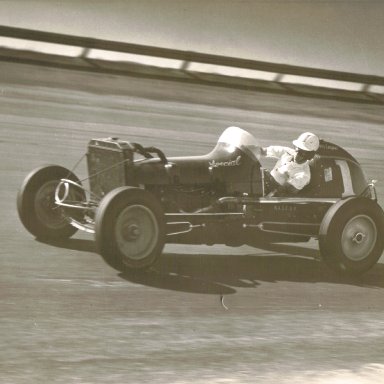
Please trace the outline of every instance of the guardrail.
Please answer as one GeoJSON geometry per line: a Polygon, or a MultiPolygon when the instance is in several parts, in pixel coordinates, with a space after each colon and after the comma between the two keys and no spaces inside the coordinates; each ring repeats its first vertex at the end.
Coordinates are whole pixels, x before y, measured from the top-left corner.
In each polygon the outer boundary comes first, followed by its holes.
{"type": "Polygon", "coordinates": [[[277,78],[282,75],[294,75],[296,76],[359,83],[363,86],[362,90],[366,91],[370,85],[384,86],[384,77],[323,69],[305,67],[283,64],[271,63],[260,61],[202,53],[134,44],[130,43],[120,42],[70,35],[47,32],[6,26],[0,26],[0,36],[12,38],[79,47],[86,49],[97,49],[107,51],[119,52],[160,58],[175,59],[185,62],[184,68],[190,63],[197,63],[212,64],[220,66],[255,70],[266,72],[271,72],[277,74],[277,78]]]}

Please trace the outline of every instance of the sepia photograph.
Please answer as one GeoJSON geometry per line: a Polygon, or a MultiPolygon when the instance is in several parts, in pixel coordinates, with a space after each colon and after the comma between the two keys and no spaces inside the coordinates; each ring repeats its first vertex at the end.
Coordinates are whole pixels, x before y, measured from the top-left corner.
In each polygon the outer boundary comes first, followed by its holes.
{"type": "Polygon", "coordinates": [[[384,384],[384,22],[384,1],[367,0],[0,0],[0,239],[0,383],[11,384],[384,384]]]}

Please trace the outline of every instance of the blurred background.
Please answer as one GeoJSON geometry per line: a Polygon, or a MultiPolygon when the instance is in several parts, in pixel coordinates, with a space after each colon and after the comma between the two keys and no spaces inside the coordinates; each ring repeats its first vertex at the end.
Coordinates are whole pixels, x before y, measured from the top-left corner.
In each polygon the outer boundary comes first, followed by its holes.
{"type": "Polygon", "coordinates": [[[384,27],[382,21],[384,6],[381,1],[310,1],[300,0],[294,1],[212,0],[206,1],[160,0],[85,0],[81,1],[73,0],[60,1],[52,0],[21,0],[13,1],[1,0],[0,24],[4,25],[139,44],[209,53],[264,61],[368,74],[384,75],[383,62],[384,58],[383,43],[384,27]]]}

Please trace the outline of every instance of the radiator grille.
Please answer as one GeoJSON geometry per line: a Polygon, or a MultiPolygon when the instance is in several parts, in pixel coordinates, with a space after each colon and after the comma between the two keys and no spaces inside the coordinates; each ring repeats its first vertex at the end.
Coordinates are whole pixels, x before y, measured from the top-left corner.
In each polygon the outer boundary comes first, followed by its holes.
{"type": "Polygon", "coordinates": [[[109,139],[94,139],[89,143],[87,156],[89,179],[90,189],[93,193],[101,198],[110,191],[118,187],[123,186],[128,184],[128,170],[133,158],[133,154],[129,143],[115,139],[107,138],[109,139]]]}

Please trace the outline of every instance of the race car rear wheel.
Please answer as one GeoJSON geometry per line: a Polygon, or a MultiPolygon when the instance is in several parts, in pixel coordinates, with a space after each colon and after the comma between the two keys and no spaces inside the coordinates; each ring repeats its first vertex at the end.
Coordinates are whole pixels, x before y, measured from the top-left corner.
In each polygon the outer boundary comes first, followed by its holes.
{"type": "Polygon", "coordinates": [[[147,268],[154,263],[157,257],[161,254],[165,241],[165,233],[164,214],[161,206],[157,198],[147,191],[138,188],[130,187],[122,187],[114,190],[107,194],[101,202],[96,214],[95,223],[95,238],[98,251],[108,263],[110,265],[119,270],[132,269],[143,269],[147,268]]]}
{"type": "Polygon", "coordinates": [[[384,249],[384,242],[382,236],[384,229],[384,214],[380,206],[375,202],[367,198],[356,198],[352,197],[345,200],[340,201],[331,207],[326,214],[321,224],[319,234],[319,243],[321,255],[326,264],[334,270],[340,273],[354,275],[363,273],[370,269],[379,259],[384,249]]]}
{"type": "MultiPolygon", "coordinates": [[[[79,179],[71,172],[67,169],[63,167],[55,165],[50,165],[37,168],[29,173],[23,182],[18,194],[17,201],[17,205],[19,216],[23,224],[28,231],[37,238],[44,240],[56,240],[69,238],[78,230],[70,224],[66,218],[67,212],[62,208],[57,206],[55,202],[55,190],[61,179],[64,178],[80,183],[79,179]]],[[[69,191],[68,198],[72,201],[85,201],[85,192],[77,188],[69,191]]],[[[79,221],[83,215],[83,211],[72,212],[79,221]]]]}

